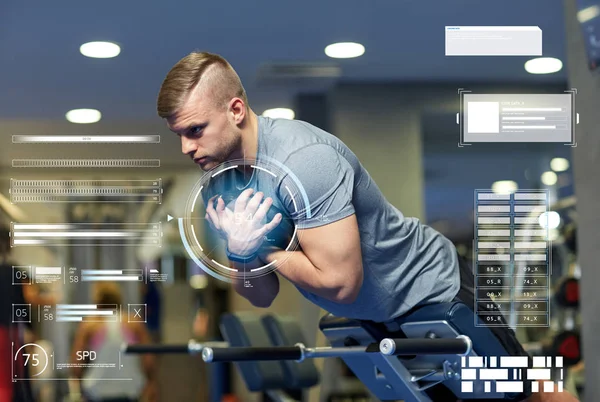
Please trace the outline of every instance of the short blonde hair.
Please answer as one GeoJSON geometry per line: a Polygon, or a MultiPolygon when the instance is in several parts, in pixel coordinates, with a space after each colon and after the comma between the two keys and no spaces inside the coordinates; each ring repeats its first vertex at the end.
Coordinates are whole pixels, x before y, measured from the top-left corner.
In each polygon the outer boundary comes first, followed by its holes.
{"type": "Polygon", "coordinates": [[[122,301],[121,290],[119,285],[113,282],[95,282],[93,285],[93,295],[95,304],[115,304],[120,305],[122,301]]]}
{"type": "Polygon", "coordinates": [[[206,52],[192,52],[177,63],[168,73],[161,86],[157,101],[157,113],[162,118],[169,118],[179,111],[193,90],[200,82],[204,76],[208,89],[214,105],[223,106],[234,97],[240,97],[248,108],[247,95],[239,77],[229,62],[219,55],[206,52]]]}

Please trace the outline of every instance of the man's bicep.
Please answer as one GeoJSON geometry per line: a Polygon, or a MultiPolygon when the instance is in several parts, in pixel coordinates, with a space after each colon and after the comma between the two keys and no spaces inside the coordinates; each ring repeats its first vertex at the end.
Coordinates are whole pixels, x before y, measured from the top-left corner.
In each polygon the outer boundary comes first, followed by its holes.
{"type": "Polygon", "coordinates": [[[353,214],[345,218],[330,224],[318,227],[299,231],[299,241],[304,253],[314,266],[330,277],[335,282],[346,283],[350,286],[355,286],[362,281],[362,257],[358,225],[355,214],[353,214]]]}

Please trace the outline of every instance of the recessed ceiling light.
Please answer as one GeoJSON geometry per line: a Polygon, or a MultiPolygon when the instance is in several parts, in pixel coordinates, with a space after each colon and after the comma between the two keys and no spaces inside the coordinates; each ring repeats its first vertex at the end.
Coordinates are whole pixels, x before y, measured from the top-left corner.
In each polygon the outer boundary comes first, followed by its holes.
{"type": "Polygon", "coordinates": [[[544,229],[557,229],[560,224],[560,215],[555,211],[543,212],[539,217],[538,220],[539,225],[544,229]]]}
{"type": "Polygon", "coordinates": [[[70,111],[66,113],[66,118],[69,122],[81,124],[87,124],[94,123],[98,122],[101,118],[101,114],[98,110],[92,109],[76,109],[70,111]]]}
{"type": "Polygon", "coordinates": [[[570,165],[568,160],[564,158],[553,158],[550,163],[550,166],[553,171],[558,172],[562,172],[568,170],[570,165]]]}
{"type": "Polygon", "coordinates": [[[351,42],[343,42],[339,43],[336,43],[329,45],[325,48],[325,54],[332,58],[353,58],[361,56],[365,53],[365,48],[362,44],[351,42]]]}
{"type": "Polygon", "coordinates": [[[556,184],[558,179],[557,174],[551,171],[546,171],[548,172],[544,172],[541,176],[541,179],[542,183],[548,186],[552,186],[556,184]]]}
{"type": "Polygon", "coordinates": [[[80,52],[85,56],[93,58],[111,58],[115,57],[119,55],[121,50],[117,44],[109,42],[89,42],[84,44],[80,48],[80,52]]]}
{"type": "Polygon", "coordinates": [[[497,194],[509,194],[514,192],[518,189],[518,185],[516,182],[509,180],[504,180],[502,181],[497,181],[492,184],[492,191],[497,194]]]}
{"type": "Polygon", "coordinates": [[[596,5],[595,5],[587,7],[581,10],[577,13],[577,18],[580,23],[584,23],[599,16],[600,14],[600,6],[596,5]]]}
{"type": "Polygon", "coordinates": [[[549,57],[538,58],[532,59],[526,62],[524,66],[526,71],[531,74],[549,74],[557,72],[561,70],[563,65],[562,61],[558,59],[549,57]]]}
{"type": "Polygon", "coordinates": [[[268,109],[263,112],[263,116],[275,119],[276,118],[280,118],[293,120],[295,118],[295,114],[293,110],[288,108],[275,108],[271,109],[268,109]]]}

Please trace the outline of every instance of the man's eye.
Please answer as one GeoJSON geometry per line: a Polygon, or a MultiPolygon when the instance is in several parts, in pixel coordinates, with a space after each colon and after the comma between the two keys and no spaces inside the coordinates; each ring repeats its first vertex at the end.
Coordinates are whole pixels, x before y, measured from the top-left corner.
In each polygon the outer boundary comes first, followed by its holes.
{"type": "Polygon", "coordinates": [[[190,134],[195,135],[199,134],[202,131],[203,127],[195,126],[197,127],[193,127],[189,130],[190,132],[190,134]]]}

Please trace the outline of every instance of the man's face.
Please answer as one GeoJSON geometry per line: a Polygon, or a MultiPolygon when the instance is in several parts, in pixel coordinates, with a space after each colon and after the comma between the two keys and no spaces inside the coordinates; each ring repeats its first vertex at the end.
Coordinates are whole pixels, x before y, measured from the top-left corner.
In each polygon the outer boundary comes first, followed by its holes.
{"type": "Polygon", "coordinates": [[[182,153],[189,156],[202,170],[207,171],[234,157],[241,150],[241,133],[235,123],[230,105],[216,105],[206,96],[201,96],[196,88],[181,109],[173,116],[167,119],[170,130],[176,133],[181,139],[182,153]]]}

